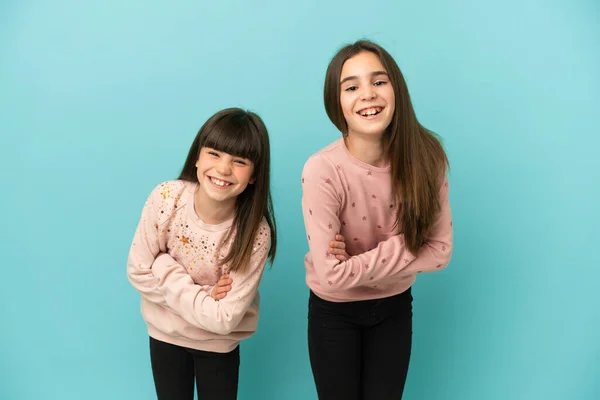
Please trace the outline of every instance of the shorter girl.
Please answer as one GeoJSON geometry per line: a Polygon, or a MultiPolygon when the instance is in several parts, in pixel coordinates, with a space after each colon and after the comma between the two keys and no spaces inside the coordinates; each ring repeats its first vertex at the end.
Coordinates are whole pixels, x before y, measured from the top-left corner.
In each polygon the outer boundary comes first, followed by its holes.
{"type": "Polygon", "coordinates": [[[153,190],[145,204],[130,251],[127,268],[129,281],[142,295],[141,310],[149,331],[151,364],[158,399],[193,399],[195,378],[199,399],[237,399],[240,341],[249,337],[256,331],[259,307],[258,287],[267,259],[273,261],[276,250],[276,229],[270,190],[270,149],[267,129],[258,115],[239,109],[226,109],[215,114],[202,126],[192,145],[178,180],[161,183],[153,190]]]}

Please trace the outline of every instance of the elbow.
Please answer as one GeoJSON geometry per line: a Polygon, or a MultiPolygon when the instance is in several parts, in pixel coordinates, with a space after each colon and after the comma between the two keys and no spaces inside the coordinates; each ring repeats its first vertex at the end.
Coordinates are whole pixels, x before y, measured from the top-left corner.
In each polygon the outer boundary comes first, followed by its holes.
{"type": "Polygon", "coordinates": [[[446,249],[444,257],[446,266],[448,265],[452,257],[453,250],[453,246],[452,242],[451,242],[446,245],[446,249]]]}
{"type": "Polygon", "coordinates": [[[448,266],[451,259],[453,250],[451,241],[446,241],[444,242],[437,242],[435,243],[431,242],[427,244],[427,251],[431,264],[428,270],[432,271],[438,271],[444,269],[448,266]]]}
{"type": "Polygon", "coordinates": [[[229,335],[234,332],[235,332],[237,328],[241,321],[241,316],[233,316],[233,317],[219,321],[212,327],[211,332],[215,333],[215,334],[224,336],[229,335]]]}
{"type": "Polygon", "coordinates": [[[126,270],[126,274],[129,282],[133,284],[140,283],[144,282],[150,276],[152,276],[152,271],[149,269],[142,269],[142,266],[136,267],[132,262],[128,262],[126,270]]]}
{"type": "Polygon", "coordinates": [[[187,319],[187,321],[196,327],[209,332],[219,335],[223,335],[223,336],[231,334],[234,330],[235,327],[230,323],[226,321],[216,321],[212,323],[207,323],[207,321],[203,321],[202,318],[198,319],[197,317],[192,319],[187,319]]]}
{"type": "Polygon", "coordinates": [[[128,280],[131,282],[133,279],[134,274],[135,276],[135,270],[129,262],[126,269],[126,273],[128,280]]]}
{"type": "Polygon", "coordinates": [[[444,270],[449,264],[449,260],[447,261],[437,265],[436,267],[436,271],[444,270]]]}
{"type": "Polygon", "coordinates": [[[452,257],[452,244],[450,243],[445,245],[440,253],[437,258],[439,259],[438,269],[445,269],[449,264],[452,257]]]}
{"type": "Polygon", "coordinates": [[[142,284],[142,280],[139,273],[138,274],[136,270],[129,268],[127,270],[127,278],[130,284],[135,287],[137,288],[138,287],[142,284]]]}
{"type": "Polygon", "coordinates": [[[135,280],[133,278],[130,274],[127,274],[127,277],[128,281],[133,287],[137,289],[139,286],[138,282],[135,280]]]}
{"type": "Polygon", "coordinates": [[[233,332],[234,328],[235,327],[228,325],[230,324],[223,324],[225,325],[220,325],[214,328],[213,333],[218,334],[216,335],[221,335],[225,336],[230,334],[233,332]]]}

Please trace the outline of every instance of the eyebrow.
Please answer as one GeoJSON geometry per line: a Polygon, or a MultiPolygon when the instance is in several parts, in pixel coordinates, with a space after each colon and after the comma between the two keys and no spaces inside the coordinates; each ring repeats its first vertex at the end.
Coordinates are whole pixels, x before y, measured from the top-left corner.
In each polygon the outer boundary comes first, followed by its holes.
{"type": "MultiPolygon", "coordinates": [[[[379,76],[380,75],[384,75],[389,77],[388,73],[384,71],[375,71],[371,73],[371,77],[379,76]]],[[[359,78],[356,76],[349,76],[341,80],[340,85],[341,85],[347,81],[357,79],[359,78]]]]}

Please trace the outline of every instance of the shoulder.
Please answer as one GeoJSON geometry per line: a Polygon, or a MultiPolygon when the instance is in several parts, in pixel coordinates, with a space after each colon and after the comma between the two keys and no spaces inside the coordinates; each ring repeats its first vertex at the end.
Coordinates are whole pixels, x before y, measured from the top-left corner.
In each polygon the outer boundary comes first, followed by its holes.
{"type": "Polygon", "coordinates": [[[254,252],[262,248],[268,249],[270,245],[271,239],[271,230],[265,218],[263,218],[259,225],[254,238],[253,249],[254,252]]]}
{"type": "Polygon", "coordinates": [[[181,198],[186,189],[190,186],[191,183],[181,180],[172,180],[159,183],[152,191],[148,199],[150,201],[157,203],[173,203],[177,200],[181,198]]]}
{"type": "Polygon", "coordinates": [[[303,169],[303,178],[306,176],[312,177],[334,172],[339,165],[340,159],[341,146],[343,146],[343,139],[338,139],[317,152],[311,155],[305,163],[303,169]]]}
{"type": "Polygon", "coordinates": [[[150,194],[146,202],[146,207],[152,207],[160,219],[163,220],[167,219],[178,209],[183,206],[187,197],[183,195],[187,190],[191,190],[193,183],[180,180],[173,180],[162,182],[155,187],[150,194]]]}

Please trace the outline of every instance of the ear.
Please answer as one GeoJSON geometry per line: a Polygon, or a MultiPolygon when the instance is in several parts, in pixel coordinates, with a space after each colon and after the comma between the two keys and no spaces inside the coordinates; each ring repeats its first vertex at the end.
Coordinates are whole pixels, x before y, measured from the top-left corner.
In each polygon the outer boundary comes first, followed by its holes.
{"type": "Polygon", "coordinates": [[[253,175],[249,180],[249,184],[254,184],[256,181],[256,179],[253,175]]]}

